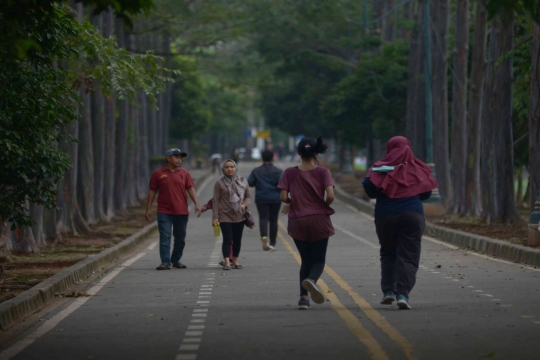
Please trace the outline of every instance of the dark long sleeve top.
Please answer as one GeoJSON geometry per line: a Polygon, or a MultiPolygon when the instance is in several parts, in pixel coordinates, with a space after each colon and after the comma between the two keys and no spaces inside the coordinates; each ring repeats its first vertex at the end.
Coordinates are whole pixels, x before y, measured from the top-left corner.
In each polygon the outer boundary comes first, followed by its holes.
{"type": "Polygon", "coordinates": [[[370,198],[377,199],[375,210],[375,217],[378,218],[394,215],[407,211],[416,211],[424,214],[422,202],[430,198],[433,191],[426,192],[415,196],[410,197],[393,199],[384,194],[381,189],[376,187],[371,181],[369,177],[366,177],[362,184],[366,193],[370,198]]]}

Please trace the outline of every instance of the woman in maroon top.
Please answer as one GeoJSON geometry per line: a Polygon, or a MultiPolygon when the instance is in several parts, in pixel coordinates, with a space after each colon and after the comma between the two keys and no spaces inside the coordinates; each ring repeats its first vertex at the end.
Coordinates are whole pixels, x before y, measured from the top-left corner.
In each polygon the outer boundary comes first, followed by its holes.
{"type": "Polygon", "coordinates": [[[324,269],[328,238],[334,234],[334,229],[329,216],[335,212],[330,206],[334,199],[333,180],[329,170],[318,166],[317,155],[325,152],[327,148],[320,137],[316,140],[309,138],[303,138],[299,143],[297,149],[303,163],[297,167],[286,169],[278,186],[281,190],[280,201],[291,205],[288,214],[288,234],[293,238],[302,260],[300,271],[300,298],[298,305],[299,310],[305,310],[310,307],[308,292],[315,303],[320,304],[324,302],[324,297],[316,284],[324,269]]]}

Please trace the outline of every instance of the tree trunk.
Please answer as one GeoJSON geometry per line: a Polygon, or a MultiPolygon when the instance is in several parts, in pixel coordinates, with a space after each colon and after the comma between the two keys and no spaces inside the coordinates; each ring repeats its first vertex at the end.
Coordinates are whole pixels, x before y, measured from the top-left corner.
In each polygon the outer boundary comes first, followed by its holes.
{"type": "MultiPolygon", "coordinates": [[[[396,14],[395,12],[385,17],[382,21],[382,38],[383,42],[391,42],[395,39],[396,25],[396,14]]],[[[395,4],[395,0],[384,0],[383,5],[383,13],[387,13],[393,8],[395,4]]]]}
{"type": "MultiPolygon", "coordinates": [[[[104,111],[105,123],[105,160],[104,169],[105,167],[103,202],[104,200],[104,209],[106,218],[109,219],[114,215],[114,191],[115,177],[116,155],[116,97],[114,91],[113,91],[110,97],[106,99],[104,111]]],[[[115,31],[114,16],[113,12],[110,10],[105,14],[104,31],[103,35],[107,38],[114,35],[115,31]]]]}
{"type": "Polygon", "coordinates": [[[30,213],[32,220],[34,223],[31,227],[34,239],[34,243],[35,249],[31,252],[38,252],[40,246],[46,246],[46,235],[44,231],[44,223],[43,219],[44,211],[44,205],[30,204],[30,213]]]}
{"type": "Polygon", "coordinates": [[[127,208],[127,203],[128,187],[126,181],[129,175],[127,172],[129,163],[128,152],[128,146],[129,136],[128,131],[130,106],[129,101],[124,99],[119,101],[119,118],[117,123],[116,136],[116,157],[117,163],[115,175],[115,190],[114,194],[115,198],[114,201],[116,210],[123,211],[127,208]]]}
{"type": "Polygon", "coordinates": [[[7,256],[11,255],[10,243],[9,239],[11,234],[10,225],[2,220],[1,218],[0,220],[0,256],[7,256]]]}
{"type": "Polygon", "coordinates": [[[432,77],[433,103],[433,152],[439,190],[443,204],[447,207],[451,201],[451,188],[449,160],[448,117],[448,84],[447,73],[448,69],[447,62],[447,40],[449,28],[449,0],[431,0],[431,22],[427,25],[431,27],[432,43],[432,77]]]}
{"type": "Polygon", "coordinates": [[[82,115],[79,122],[79,154],[78,158],[79,162],[78,170],[78,201],[83,217],[87,223],[91,223],[95,222],[94,191],[94,165],[92,139],[92,126],[90,94],[85,94],[83,98],[83,104],[82,115]]]}
{"type": "Polygon", "coordinates": [[[460,213],[464,211],[465,207],[466,172],[467,154],[467,85],[468,63],[469,33],[469,0],[457,0],[456,29],[456,34],[454,54],[453,97],[452,107],[453,113],[452,120],[452,176],[453,194],[454,198],[453,203],[453,213],[460,213]]]}
{"type": "Polygon", "coordinates": [[[484,90],[486,58],[485,60],[487,37],[487,11],[484,5],[481,1],[477,1],[475,25],[474,44],[472,63],[467,131],[467,161],[466,182],[465,207],[462,214],[466,216],[479,216],[482,211],[482,203],[480,181],[481,137],[482,132],[481,127],[484,90]]]}
{"type": "Polygon", "coordinates": [[[424,31],[422,19],[422,2],[411,4],[413,15],[415,21],[415,25],[411,33],[410,48],[408,65],[407,94],[407,104],[405,129],[406,137],[411,141],[411,145],[416,157],[425,161],[426,154],[425,131],[425,87],[424,64],[425,53],[424,44],[424,31]]]}
{"type": "Polygon", "coordinates": [[[540,94],[540,23],[536,22],[534,24],[532,47],[531,48],[532,61],[531,92],[531,108],[529,126],[529,161],[530,183],[530,192],[529,199],[531,213],[534,207],[534,204],[538,196],[540,181],[540,94]]]}
{"type": "MultiPolygon", "coordinates": [[[[93,201],[96,220],[100,220],[105,218],[104,200],[105,164],[105,102],[104,96],[98,91],[91,94],[92,139],[94,167],[94,190],[93,188],[94,196],[93,201]]],[[[100,15],[91,18],[93,24],[100,34],[104,35],[104,24],[107,14],[102,12],[100,15]]]]}
{"type": "Polygon", "coordinates": [[[513,47],[514,23],[513,14],[501,13],[494,17],[492,24],[484,106],[483,124],[486,129],[486,136],[483,147],[492,147],[486,150],[484,161],[487,165],[489,173],[483,173],[489,178],[488,191],[493,193],[484,197],[484,209],[483,220],[510,223],[519,218],[515,204],[513,147],[512,124],[512,59],[509,55],[501,61],[502,57],[509,54],[513,47]]]}

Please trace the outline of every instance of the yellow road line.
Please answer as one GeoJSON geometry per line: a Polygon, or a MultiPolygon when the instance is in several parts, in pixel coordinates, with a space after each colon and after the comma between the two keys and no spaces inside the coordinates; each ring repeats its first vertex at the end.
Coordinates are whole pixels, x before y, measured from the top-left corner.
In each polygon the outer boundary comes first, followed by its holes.
{"type": "MultiPolygon", "coordinates": [[[[345,323],[350,330],[361,343],[367,347],[372,359],[388,360],[389,357],[375,338],[359,321],[354,314],[350,311],[341,303],[336,295],[332,292],[329,289],[325,282],[321,279],[318,280],[318,285],[326,296],[330,301],[332,307],[345,323]]],[[[278,236],[283,242],[288,250],[293,256],[300,265],[301,263],[301,259],[299,255],[281,233],[278,231],[278,236]]]]}
{"type": "MultiPolygon", "coordinates": [[[[400,346],[409,360],[414,360],[418,359],[413,355],[413,347],[403,335],[396,329],[361,296],[357,293],[353,291],[351,286],[344,280],[329,266],[325,264],[325,272],[344,290],[350,295],[353,300],[372,322],[385,333],[393,341],[399,346],[400,346]]],[[[280,220],[278,225],[285,231],[287,230],[280,220]]]]}

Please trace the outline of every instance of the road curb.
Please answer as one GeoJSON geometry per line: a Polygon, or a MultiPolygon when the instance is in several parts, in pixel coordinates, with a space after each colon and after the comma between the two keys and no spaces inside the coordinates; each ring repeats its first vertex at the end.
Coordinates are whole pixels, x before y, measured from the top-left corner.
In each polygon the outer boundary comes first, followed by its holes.
{"type": "MultiPolygon", "coordinates": [[[[24,317],[40,309],[55,299],[55,294],[64,291],[73,285],[77,285],[105,265],[115,263],[123,256],[133,251],[151,235],[157,230],[157,222],[155,221],[122,241],[116,245],[97,254],[90,255],[85,259],[61,271],[49,278],[15,297],[0,304],[0,329],[4,330],[8,328],[24,317]]],[[[212,174],[208,172],[209,173],[195,180],[195,187],[197,188],[212,174]]]]}
{"type": "MultiPolygon", "coordinates": [[[[426,235],[459,247],[463,249],[469,249],[498,258],[510,261],[517,263],[521,263],[533,266],[540,266],[540,250],[526,247],[500,240],[473,234],[457,230],[447,228],[427,222],[426,235]]],[[[335,191],[336,198],[371,216],[374,216],[374,208],[369,202],[355,197],[348,194],[336,184],[335,191]]]]}

